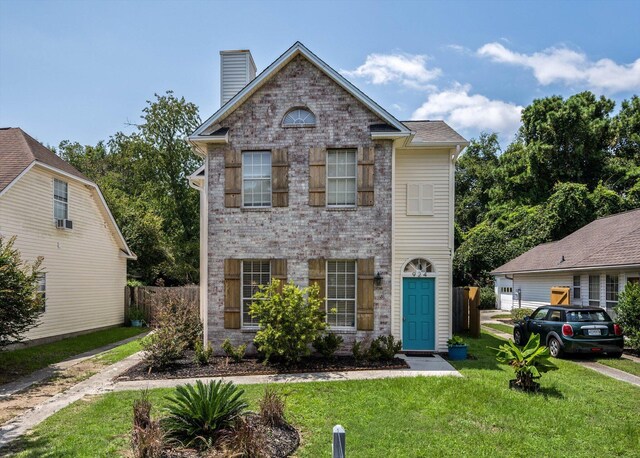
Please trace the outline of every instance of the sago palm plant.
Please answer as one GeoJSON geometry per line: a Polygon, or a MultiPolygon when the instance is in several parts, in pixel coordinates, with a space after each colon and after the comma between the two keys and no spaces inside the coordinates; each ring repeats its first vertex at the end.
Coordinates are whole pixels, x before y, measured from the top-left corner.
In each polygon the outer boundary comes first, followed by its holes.
{"type": "Polygon", "coordinates": [[[167,397],[169,404],[166,409],[167,415],[162,421],[162,425],[166,432],[168,437],[186,446],[200,446],[209,447],[214,444],[220,432],[224,429],[233,427],[236,420],[244,414],[248,404],[243,400],[244,391],[231,382],[225,383],[219,381],[206,384],[198,380],[194,386],[189,384],[177,387],[174,395],[167,397]]]}

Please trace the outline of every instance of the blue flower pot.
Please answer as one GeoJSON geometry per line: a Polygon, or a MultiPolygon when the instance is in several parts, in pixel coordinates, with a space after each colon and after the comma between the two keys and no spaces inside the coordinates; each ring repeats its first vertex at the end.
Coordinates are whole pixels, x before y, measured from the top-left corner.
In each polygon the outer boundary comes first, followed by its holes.
{"type": "Polygon", "coordinates": [[[143,322],[141,321],[143,320],[131,320],[131,326],[134,327],[142,327],[143,322]]]}
{"type": "Polygon", "coordinates": [[[463,360],[467,360],[467,352],[468,348],[467,345],[453,345],[448,347],[448,359],[456,361],[463,360]]]}

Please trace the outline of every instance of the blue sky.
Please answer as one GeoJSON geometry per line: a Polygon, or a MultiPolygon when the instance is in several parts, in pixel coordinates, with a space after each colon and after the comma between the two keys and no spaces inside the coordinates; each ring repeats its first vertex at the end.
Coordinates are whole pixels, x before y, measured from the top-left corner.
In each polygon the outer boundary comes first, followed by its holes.
{"type": "Polygon", "coordinates": [[[432,2],[296,1],[224,2],[198,1],[58,1],[0,0],[0,126],[19,126],[44,143],[54,145],[65,139],[92,145],[120,130],[129,131],[128,123],[137,122],[146,100],[169,89],[198,105],[204,120],[219,107],[219,50],[250,48],[260,71],[298,39],[400,119],[444,119],[469,138],[484,130],[499,131],[503,142],[511,139],[518,125],[519,111],[534,99],[553,94],[568,95],[588,89],[619,101],[640,92],[640,1],[462,1],[432,2]]]}

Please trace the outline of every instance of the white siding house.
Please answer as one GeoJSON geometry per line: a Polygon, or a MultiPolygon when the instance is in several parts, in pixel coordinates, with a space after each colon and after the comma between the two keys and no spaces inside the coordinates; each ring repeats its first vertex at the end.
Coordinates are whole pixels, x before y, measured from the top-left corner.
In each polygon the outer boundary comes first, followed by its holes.
{"type": "Polygon", "coordinates": [[[497,307],[506,311],[518,306],[533,308],[549,304],[552,287],[570,287],[570,304],[578,306],[597,306],[611,311],[617,304],[618,296],[628,282],[640,282],[640,209],[598,219],[559,241],[540,245],[527,252],[493,271],[496,282],[497,307]]]}
{"type": "Polygon", "coordinates": [[[19,129],[1,129],[0,134],[0,159],[4,168],[0,181],[0,234],[4,238],[16,237],[15,246],[25,260],[31,261],[43,256],[40,288],[46,299],[45,310],[40,324],[25,335],[28,340],[50,339],[124,323],[123,303],[127,259],[135,259],[115,223],[97,186],[73,168],[19,129]]]}

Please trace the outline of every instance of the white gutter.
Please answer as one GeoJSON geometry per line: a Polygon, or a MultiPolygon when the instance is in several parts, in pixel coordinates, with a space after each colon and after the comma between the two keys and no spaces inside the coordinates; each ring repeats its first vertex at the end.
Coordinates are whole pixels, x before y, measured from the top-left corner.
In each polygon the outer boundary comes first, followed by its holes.
{"type": "Polygon", "coordinates": [[[550,269],[546,269],[522,271],[494,271],[489,274],[493,276],[500,275],[512,275],[519,274],[517,275],[526,274],[564,272],[582,271],[599,270],[615,270],[636,269],[640,269],[640,264],[629,264],[625,265],[606,265],[585,267],[581,267],[550,269]]]}

